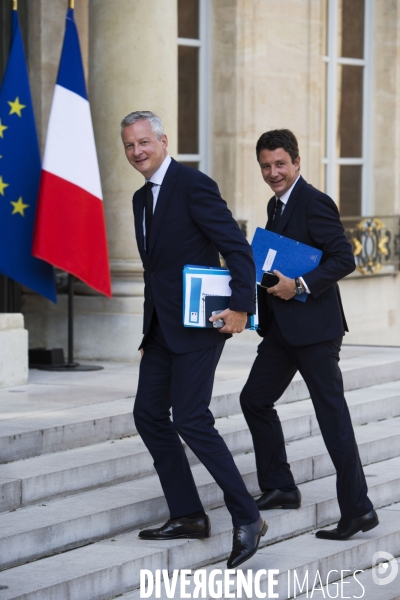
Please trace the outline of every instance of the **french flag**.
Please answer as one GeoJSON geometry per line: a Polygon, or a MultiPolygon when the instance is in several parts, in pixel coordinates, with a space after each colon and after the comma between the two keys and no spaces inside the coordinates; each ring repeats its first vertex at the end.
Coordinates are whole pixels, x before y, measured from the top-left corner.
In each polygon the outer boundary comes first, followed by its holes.
{"type": "Polygon", "coordinates": [[[73,9],[69,9],[66,18],[66,28],[57,80],[50,115],[38,199],[33,248],[34,255],[75,276],[96,290],[111,297],[111,286],[106,233],[100,176],[90,110],[85,81],[77,28],[74,19],[73,9]]]}

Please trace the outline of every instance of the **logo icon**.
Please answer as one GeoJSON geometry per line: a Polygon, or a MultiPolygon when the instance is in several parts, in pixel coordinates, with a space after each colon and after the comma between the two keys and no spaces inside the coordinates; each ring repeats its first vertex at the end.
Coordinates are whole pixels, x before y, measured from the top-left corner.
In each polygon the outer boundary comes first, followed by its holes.
{"type": "Polygon", "coordinates": [[[310,258],[312,260],[315,262],[317,258],[317,256],[315,255],[311,255],[310,258]]]}
{"type": "Polygon", "coordinates": [[[393,582],[397,576],[399,568],[397,561],[390,553],[383,551],[378,551],[373,555],[372,562],[372,577],[375,584],[383,586],[393,582]]]}

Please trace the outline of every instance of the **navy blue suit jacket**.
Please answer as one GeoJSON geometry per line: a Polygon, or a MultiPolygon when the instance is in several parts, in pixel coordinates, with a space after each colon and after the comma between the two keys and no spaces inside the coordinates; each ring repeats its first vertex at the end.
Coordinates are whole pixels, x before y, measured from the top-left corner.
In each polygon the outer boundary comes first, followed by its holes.
{"type": "MultiPolygon", "coordinates": [[[[281,332],[290,344],[296,346],[313,344],[341,337],[348,331],[342,305],[337,281],[355,270],[355,263],[352,247],[345,234],[336,205],[330,197],[315,188],[300,177],[293,190],[278,223],[277,233],[322,250],[323,254],[319,267],[302,276],[311,292],[305,303],[293,299],[286,301],[272,295],[267,299],[265,290],[258,287],[258,301],[260,326],[259,334],[264,337],[268,331],[272,317],[272,309],[281,332]]],[[[266,228],[270,229],[273,218],[275,199],[275,195],[269,202],[267,207],[268,219],[266,228]]]]}
{"type": "Polygon", "coordinates": [[[224,257],[232,275],[230,309],[254,314],[255,310],[255,268],[251,248],[220,194],[216,183],[201,172],[178,163],[172,159],[161,186],[153,218],[148,252],[144,249],[143,228],[143,214],[145,198],[145,185],[133,195],[133,206],[137,244],[143,264],[145,288],[143,334],[143,344],[149,329],[153,312],[155,307],[163,334],[171,350],[176,353],[185,353],[213,346],[230,336],[211,329],[187,328],[183,326],[183,269],[186,264],[206,266],[220,266],[219,253],[224,257]]]}

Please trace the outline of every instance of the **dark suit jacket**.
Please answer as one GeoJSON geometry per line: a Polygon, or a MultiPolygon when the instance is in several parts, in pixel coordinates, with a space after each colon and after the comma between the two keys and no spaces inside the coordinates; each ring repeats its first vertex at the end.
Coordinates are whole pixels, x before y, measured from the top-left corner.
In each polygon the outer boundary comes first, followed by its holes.
{"type": "MultiPolygon", "coordinates": [[[[311,293],[305,303],[293,299],[286,301],[271,295],[267,298],[267,291],[258,287],[258,298],[260,329],[258,334],[265,336],[269,328],[272,317],[272,309],[281,332],[288,342],[295,346],[313,344],[340,337],[348,330],[342,306],[339,289],[336,282],[355,270],[355,262],[351,244],[347,239],[340,219],[338,210],[333,200],[300,177],[293,190],[278,223],[277,233],[322,250],[323,254],[319,266],[314,270],[302,275],[311,293]]],[[[275,196],[269,202],[267,210],[268,214],[267,229],[271,227],[275,202],[275,196]]]]}
{"type": "Polygon", "coordinates": [[[219,192],[217,184],[201,172],[178,163],[173,158],[161,186],[153,218],[148,253],[144,250],[143,227],[143,214],[145,198],[145,185],[133,195],[133,206],[137,244],[144,267],[145,297],[144,303],[143,344],[150,325],[153,312],[155,307],[162,331],[171,350],[176,353],[184,353],[214,346],[230,336],[211,329],[187,328],[183,326],[183,269],[186,264],[206,266],[220,266],[219,251],[224,257],[232,275],[230,309],[254,314],[255,310],[255,268],[251,249],[219,192]]]}

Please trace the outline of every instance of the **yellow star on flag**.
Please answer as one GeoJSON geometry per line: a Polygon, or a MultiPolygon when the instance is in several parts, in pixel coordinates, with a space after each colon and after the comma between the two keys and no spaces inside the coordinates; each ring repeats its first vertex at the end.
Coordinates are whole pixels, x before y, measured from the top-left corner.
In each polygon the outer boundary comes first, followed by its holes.
{"type": "Polygon", "coordinates": [[[8,129],[8,127],[3,125],[2,126],[1,118],[0,121],[0,138],[3,138],[4,137],[3,132],[4,130],[8,129]]]}
{"type": "Polygon", "coordinates": [[[10,185],[8,184],[3,182],[2,176],[0,176],[0,193],[3,197],[4,195],[4,189],[10,185]]]}
{"type": "Polygon", "coordinates": [[[24,210],[30,206],[28,205],[23,203],[22,197],[20,197],[17,202],[12,202],[11,200],[11,203],[14,207],[12,214],[13,215],[17,213],[22,214],[20,215],[24,216],[24,210]]]}
{"type": "Polygon", "coordinates": [[[22,109],[26,107],[26,105],[21,104],[18,97],[17,96],[14,102],[8,101],[9,106],[10,104],[11,109],[9,113],[9,115],[16,114],[20,117],[22,116],[21,113],[22,109]]]}

